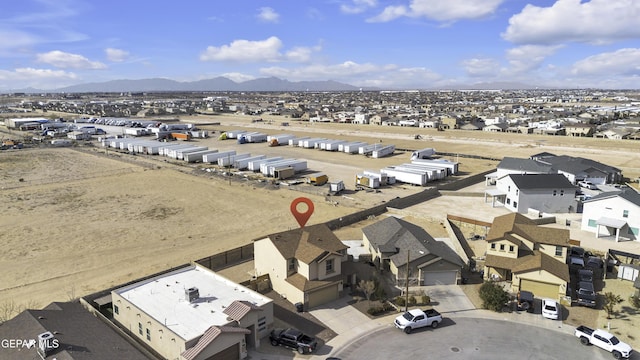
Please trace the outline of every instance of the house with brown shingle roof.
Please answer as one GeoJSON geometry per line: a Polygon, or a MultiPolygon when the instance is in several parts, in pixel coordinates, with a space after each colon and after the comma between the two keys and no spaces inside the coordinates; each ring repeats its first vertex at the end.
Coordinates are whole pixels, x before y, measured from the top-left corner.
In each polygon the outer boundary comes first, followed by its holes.
{"type": "Polygon", "coordinates": [[[568,230],[543,227],[518,212],[496,217],[487,236],[487,249],[485,261],[485,280],[504,281],[511,281],[511,292],[531,291],[536,297],[558,299],[566,294],[568,284],[570,280],[568,267],[566,261],[571,244],[568,230]]]}
{"type": "Polygon", "coordinates": [[[312,308],[337,299],[343,292],[342,262],[347,260],[347,248],[325,224],[317,224],[269,235],[265,238],[254,240],[254,257],[255,271],[257,276],[268,274],[274,290],[293,303],[303,303],[305,308],[312,308]]]}

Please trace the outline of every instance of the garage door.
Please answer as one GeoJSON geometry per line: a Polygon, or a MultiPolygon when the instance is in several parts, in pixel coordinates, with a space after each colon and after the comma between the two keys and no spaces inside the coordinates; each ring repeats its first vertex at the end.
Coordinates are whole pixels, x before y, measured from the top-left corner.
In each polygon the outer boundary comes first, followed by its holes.
{"type": "Polygon", "coordinates": [[[308,306],[311,308],[324,304],[337,299],[338,297],[338,289],[337,285],[333,286],[319,290],[310,294],[309,295],[309,301],[308,306]]]}
{"type": "Polygon", "coordinates": [[[439,272],[424,272],[424,285],[428,286],[431,285],[453,285],[457,283],[457,271],[443,271],[439,272]]]}
{"type": "Polygon", "coordinates": [[[559,287],[557,284],[553,284],[524,279],[521,279],[520,290],[523,290],[532,292],[536,298],[545,298],[558,299],[559,295],[559,287]]]}
{"type": "Polygon", "coordinates": [[[207,360],[237,360],[240,358],[239,345],[240,344],[235,344],[231,346],[206,359],[207,360]]]}

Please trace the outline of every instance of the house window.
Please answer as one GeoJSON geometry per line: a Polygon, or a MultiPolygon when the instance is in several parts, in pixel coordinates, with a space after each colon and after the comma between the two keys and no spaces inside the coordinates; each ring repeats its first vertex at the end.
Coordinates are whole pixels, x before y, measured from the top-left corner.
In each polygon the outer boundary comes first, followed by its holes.
{"type": "Polygon", "coordinates": [[[516,190],[515,194],[518,195],[519,195],[519,189],[516,189],[516,190]]]}
{"type": "Polygon", "coordinates": [[[329,274],[334,272],[334,259],[328,259],[326,262],[326,273],[329,274]]]}
{"type": "Polygon", "coordinates": [[[511,202],[510,198],[507,198],[506,201],[506,202],[508,206],[511,202]]]}
{"type": "Polygon", "coordinates": [[[114,305],[113,308],[115,314],[119,314],[119,309],[117,305],[114,305]]]}
{"type": "Polygon", "coordinates": [[[560,196],[564,196],[564,190],[560,190],[560,196]]]}
{"type": "Polygon", "coordinates": [[[516,208],[517,208],[517,201],[514,201],[513,203],[513,207],[516,208]]]}
{"type": "Polygon", "coordinates": [[[553,196],[557,196],[557,190],[553,190],[553,196]]]}
{"type": "Polygon", "coordinates": [[[510,192],[510,188],[511,188],[509,184],[508,188],[508,192],[510,192]]]}
{"type": "Polygon", "coordinates": [[[266,317],[260,317],[258,320],[258,331],[262,331],[266,330],[266,317]]]}
{"type": "Polygon", "coordinates": [[[494,243],[491,244],[491,249],[494,250],[496,249],[496,244],[494,243]]]}
{"type": "Polygon", "coordinates": [[[629,211],[627,210],[623,210],[623,218],[628,218],[629,214],[629,211]]]}
{"type": "Polygon", "coordinates": [[[146,331],[146,337],[148,341],[151,341],[151,333],[149,328],[147,328],[146,331]]]}
{"type": "Polygon", "coordinates": [[[504,251],[505,249],[505,245],[504,244],[500,244],[500,251],[504,251]]]}
{"type": "Polygon", "coordinates": [[[511,245],[509,247],[509,252],[514,252],[514,247],[515,246],[511,245]]]}
{"type": "Polygon", "coordinates": [[[588,226],[591,227],[597,227],[597,223],[595,219],[589,219],[588,222],[588,226]]]}
{"type": "Polygon", "coordinates": [[[634,234],[632,235],[638,236],[640,232],[638,228],[630,227],[629,226],[628,233],[630,234],[634,234]]]}
{"type": "Polygon", "coordinates": [[[291,258],[290,260],[289,258],[288,265],[288,270],[291,271],[295,270],[295,258],[291,258]]]}
{"type": "Polygon", "coordinates": [[[556,246],[555,251],[555,256],[562,256],[563,252],[563,247],[561,246],[556,246]]]}
{"type": "Polygon", "coordinates": [[[137,324],[139,325],[139,334],[142,335],[143,335],[143,327],[141,323],[137,324]]]}

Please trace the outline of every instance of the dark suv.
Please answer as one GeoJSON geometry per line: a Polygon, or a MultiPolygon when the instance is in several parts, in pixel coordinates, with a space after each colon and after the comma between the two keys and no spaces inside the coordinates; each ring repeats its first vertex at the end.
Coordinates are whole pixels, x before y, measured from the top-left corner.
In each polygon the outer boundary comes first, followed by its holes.
{"type": "Polygon", "coordinates": [[[593,270],[589,269],[579,269],[578,272],[578,276],[579,282],[586,282],[593,283],[593,270]]]}
{"type": "Polygon", "coordinates": [[[596,295],[593,284],[592,282],[580,281],[576,290],[577,304],[583,306],[592,307],[592,308],[596,306],[596,295]]]}

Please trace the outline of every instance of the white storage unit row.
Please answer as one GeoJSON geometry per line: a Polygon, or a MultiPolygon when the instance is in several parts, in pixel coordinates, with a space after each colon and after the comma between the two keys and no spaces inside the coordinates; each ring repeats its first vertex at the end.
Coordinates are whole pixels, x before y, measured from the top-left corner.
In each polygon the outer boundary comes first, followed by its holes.
{"type": "Polygon", "coordinates": [[[283,160],[283,158],[281,157],[271,157],[273,158],[269,158],[257,160],[250,160],[247,167],[249,171],[250,170],[256,172],[260,171],[260,168],[262,164],[283,160]]]}
{"type": "Polygon", "coordinates": [[[266,156],[264,155],[255,155],[257,156],[253,156],[245,158],[240,159],[236,158],[234,158],[233,165],[233,167],[239,170],[243,170],[248,168],[248,165],[250,161],[261,160],[266,158],[266,156]]]}
{"type": "Polygon", "coordinates": [[[219,157],[217,161],[218,165],[222,167],[232,166],[235,160],[239,160],[241,159],[248,158],[252,155],[249,153],[242,153],[244,154],[226,155],[228,156],[219,157]]]}
{"type": "Polygon", "coordinates": [[[210,149],[212,150],[207,150],[203,151],[195,152],[184,154],[183,158],[186,162],[191,163],[196,163],[203,162],[203,159],[204,155],[216,153],[219,151],[216,149],[210,149]]]}
{"type": "Polygon", "coordinates": [[[235,150],[220,152],[208,154],[203,155],[203,160],[201,160],[205,163],[217,163],[217,162],[219,158],[237,154],[236,153],[235,150]]]}
{"type": "Polygon", "coordinates": [[[383,148],[378,148],[372,151],[372,155],[371,153],[372,158],[381,158],[393,154],[395,150],[395,145],[389,145],[385,146],[381,147],[383,148]]]}
{"type": "Polygon", "coordinates": [[[367,143],[363,142],[350,142],[352,143],[347,143],[339,146],[339,151],[342,151],[346,153],[353,154],[357,153],[359,152],[359,148],[368,145],[367,143]]]}
{"type": "Polygon", "coordinates": [[[398,169],[392,166],[393,167],[389,167],[381,169],[381,173],[385,174],[388,176],[393,176],[398,181],[410,184],[421,186],[425,186],[428,181],[428,175],[424,172],[417,170],[408,170],[398,169]]]}

